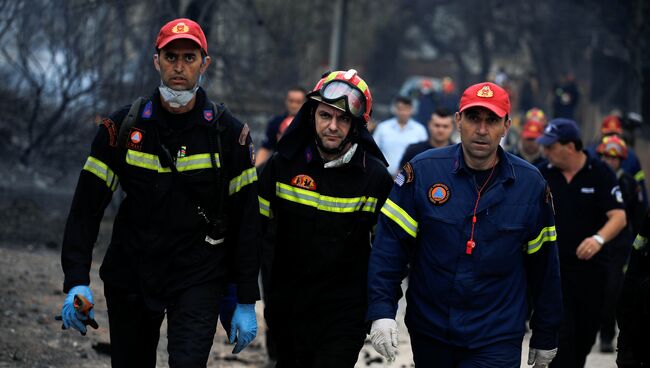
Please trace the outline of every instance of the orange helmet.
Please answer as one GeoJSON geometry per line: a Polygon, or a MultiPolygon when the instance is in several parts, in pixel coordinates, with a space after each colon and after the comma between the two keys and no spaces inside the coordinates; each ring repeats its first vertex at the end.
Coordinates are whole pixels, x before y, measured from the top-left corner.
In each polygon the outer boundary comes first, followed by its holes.
{"type": "Polygon", "coordinates": [[[626,144],[624,140],[618,136],[613,135],[603,137],[602,141],[597,148],[598,153],[605,156],[623,159],[627,158],[628,150],[626,144]]]}
{"type": "Polygon", "coordinates": [[[620,135],[623,134],[623,131],[621,119],[615,115],[607,115],[603,120],[601,126],[601,134],[605,135],[616,134],[620,135]]]}
{"type": "Polygon", "coordinates": [[[327,104],[341,110],[350,113],[353,117],[363,118],[366,123],[370,121],[370,115],[372,111],[372,96],[369,88],[365,81],[359,77],[356,70],[352,69],[346,71],[337,71],[325,73],[307,97],[327,104]]]}

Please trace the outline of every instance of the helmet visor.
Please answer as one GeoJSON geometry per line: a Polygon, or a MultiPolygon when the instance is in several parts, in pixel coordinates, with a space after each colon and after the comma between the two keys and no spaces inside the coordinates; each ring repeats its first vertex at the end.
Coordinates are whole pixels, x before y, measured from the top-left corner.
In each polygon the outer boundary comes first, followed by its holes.
{"type": "Polygon", "coordinates": [[[355,117],[362,117],[365,112],[366,106],[365,96],[359,89],[352,85],[340,80],[334,80],[322,87],[319,93],[323,101],[334,105],[345,110],[355,117]]]}

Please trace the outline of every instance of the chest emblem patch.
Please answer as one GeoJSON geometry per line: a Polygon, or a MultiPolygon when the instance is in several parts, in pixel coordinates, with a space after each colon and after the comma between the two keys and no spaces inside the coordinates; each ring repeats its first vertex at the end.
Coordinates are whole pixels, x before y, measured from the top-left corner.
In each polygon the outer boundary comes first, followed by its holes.
{"type": "Polygon", "coordinates": [[[441,205],[448,201],[451,193],[447,185],[440,183],[436,183],[431,186],[428,192],[428,196],[430,201],[435,205],[441,205]]]}
{"type": "Polygon", "coordinates": [[[291,185],[297,187],[313,191],[316,190],[316,184],[314,180],[310,176],[302,174],[296,176],[291,179],[291,185]]]}
{"type": "Polygon", "coordinates": [[[142,141],[144,137],[144,131],[140,129],[136,128],[131,128],[131,130],[129,134],[129,138],[127,142],[127,148],[134,150],[141,150],[142,146],[142,141]]]}

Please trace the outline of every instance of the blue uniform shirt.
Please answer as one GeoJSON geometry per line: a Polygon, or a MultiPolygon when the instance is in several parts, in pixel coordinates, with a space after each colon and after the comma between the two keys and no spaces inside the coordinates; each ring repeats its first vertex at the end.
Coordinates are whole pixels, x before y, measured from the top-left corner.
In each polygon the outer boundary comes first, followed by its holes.
{"type": "Polygon", "coordinates": [[[398,175],[388,200],[382,208],[369,265],[369,307],[367,319],[395,318],[400,291],[400,283],[408,271],[410,275],[407,293],[406,323],[409,329],[455,346],[476,348],[501,340],[523,337],[528,306],[526,294],[530,290],[534,303],[531,346],[540,349],[551,349],[557,347],[557,334],[561,318],[561,294],[556,235],[553,216],[552,197],[544,179],[535,167],[499,148],[498,154],[500,159],[490,182],[482,194],[476,213],[477,221],[474,232],[475,247],[471,254],[466,254],[466,243],[470,239],[471,221],[479,185],[464,162],[461,145],[425,151],[409,162],[398,175]]]}

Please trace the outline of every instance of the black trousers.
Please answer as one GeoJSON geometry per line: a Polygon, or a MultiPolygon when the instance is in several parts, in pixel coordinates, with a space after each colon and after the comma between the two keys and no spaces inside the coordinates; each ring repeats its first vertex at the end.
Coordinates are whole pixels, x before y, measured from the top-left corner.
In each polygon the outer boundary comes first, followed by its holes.
{"type": "Polygon", "coordinates": [[[558,354],[549,366],[553,368],[567,368],[584,367],[587,355],[589,354],[594,343],[599,329],[601,313],[604,301],[605,289],[605,284],[607,280],[607,267],[590,264],[580,268],[561,268],[561,276],[564,316],[560,330],[558,354]]]}
{"type": "Polygon", "coordinates": [[[156,367],[156,354],[161,325],[166,313],[167,317],[169,365],[171,368],[182,367],[206,367],[217,324],[220,302],[223,290],[220,283],[211,282],[187,288],[168,300],[165,311],[155,311],[147,308],[142,295],[128,292],[105,285],[104,290],[107,302],[111,345],[111,367],[135,367],[139,368],[156,367]]]}
{"type": "Polygon", "coordinates": [[[616,309],[622,288],[625,275],[623,269],[628,260],[631,249],[631,240],[629,244],[624,243],[620,244],[610,244],[610,251],[611,259],[609,265],[605,290],[605,296],[600,325],[600,340],[603,342],[608,342],[612,343],[615,336],[616,316],[616,309]]]}
{"type": "Polygon", "coordinates": [[[409,331],[411,339],[411,345],[415,367],[460,368],[477,368],[481,367],[488,368],[496,367],[503,368],[519,368],[521,365],[521,360],[522,338],[509,339],[496,342],[482,347],[471,349],[450,345],[437,340],[431,337],[411,331],[409,331]]]}
{"type": "Polygon", "coordinates": [[[366,309],[357,307],[347,308],[343,306],[335,312],[331,311],[326,312],[315,310],[307,316],[295,316],[290,313],[291,305],[279,311],[275,308],[271,308],[270,318],[266,320],[271,324],[276,344],[277,362],[276,368],[353,368],[358,358],[359,353],[364,344],[367,328],[364,318],[366,309]]]}

